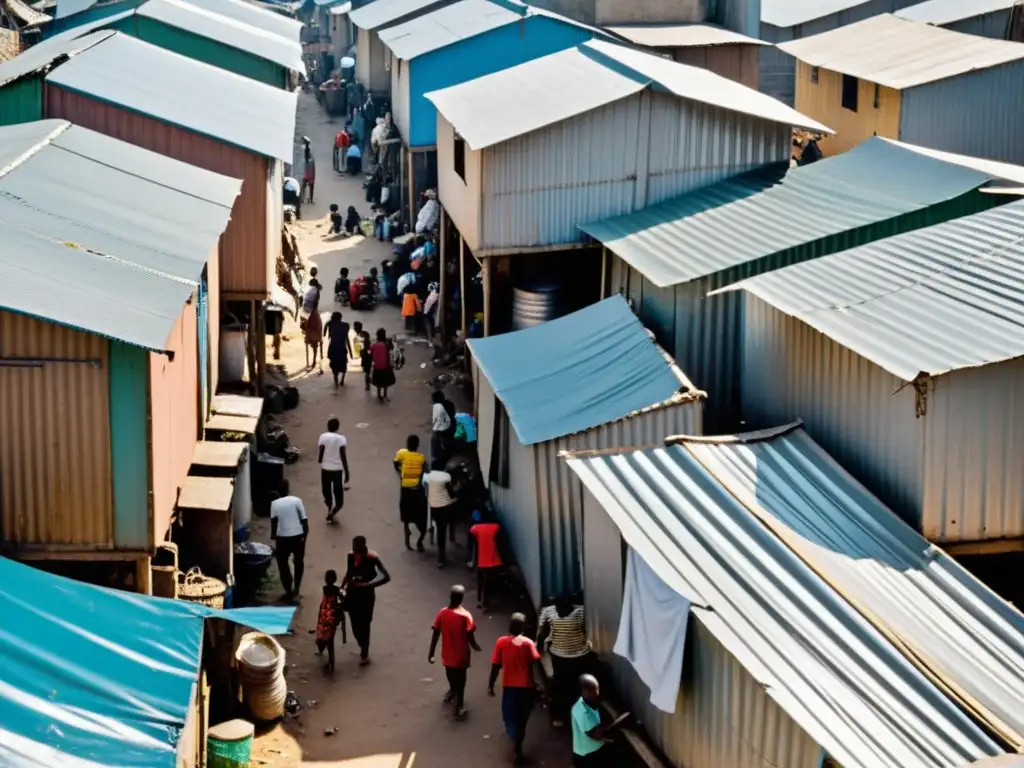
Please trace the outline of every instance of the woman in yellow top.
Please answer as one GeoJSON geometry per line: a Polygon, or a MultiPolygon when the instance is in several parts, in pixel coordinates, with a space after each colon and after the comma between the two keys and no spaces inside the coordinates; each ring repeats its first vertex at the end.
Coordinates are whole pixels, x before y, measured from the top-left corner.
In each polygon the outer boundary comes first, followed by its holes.
{"type": "Polygon", "coordinates": [[[410,539],[410,525],[415,525],[419,533],[416,550],[424,553],[424,540],[426,532],[427,506],[422,481],[426,460],[425,456],[418,451],[420,441],[418,436],[410,435],[407,439],[406,448],[397,452],[393,464],[401,479],[400,496],[400,519],[403,524],[406,549],[412,550],[410,539]]]}

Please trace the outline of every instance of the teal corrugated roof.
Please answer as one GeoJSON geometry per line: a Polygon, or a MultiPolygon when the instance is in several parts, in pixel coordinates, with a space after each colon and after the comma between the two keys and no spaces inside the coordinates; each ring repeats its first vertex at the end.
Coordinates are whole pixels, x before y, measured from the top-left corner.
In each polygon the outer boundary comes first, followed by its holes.
{"type": "Polygon", "coordinates": [[[504,406],[522,444],[527,445],[548,441],[621,419],[638,410],[663,403],[686,387],[621,296],[614,296],[569,315],[531,328],[469,342],[474,360],[504,406]]]}
{"type": "Polygon", "coordinates": [[[875,137],[848,152],[796,169],[762,169],[715,184],[630,214],[582,225],[580,229],[607,247],[658,286],[665,287],[697,279],[830,236],[877,223],[958,197],[995,179],[1024,179],[1024,168],[927,150],[875,137]]]}
{"type": "Polygon", "coordinates": [[[274,634],[286,633],[295,608],[269,608],[217,610],[195,603],[110,590],[54,575],[0,557],[0,712],[0,765],[21,768],[53,768],[57,766],[120,768],[175,768],[176,752],[189,711],[192,688],[199,674],[204,619],[221,618],[274,634]]]}

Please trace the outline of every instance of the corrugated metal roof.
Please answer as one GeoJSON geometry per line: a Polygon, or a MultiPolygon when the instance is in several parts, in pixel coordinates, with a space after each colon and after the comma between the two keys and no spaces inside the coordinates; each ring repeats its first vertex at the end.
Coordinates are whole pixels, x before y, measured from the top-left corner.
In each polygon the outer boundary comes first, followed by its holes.
{"type": "Polygon", "coordinates": [[[0,64],[0,87],[25,76],[45,70],[66,57],[77,55],[111,36],[113,33],[106,29],[79,37],[46,40],[23,51],[17,56],[0,64]]]}
{"type": "Polygon", "coordinates": [[[660,287],[680,284],[834,235],[922,209],[973,190],[995,178],[1017,180],[1024,174],[1023,167],[938,152],[874,137],[845,153],[799,168],[768,168],[748,173],[629,214],[579,226],[580,230],[602,243],[660,287]]]}
{"type": "Polygon", "coordinates": [[[725,290],[742,288],[908,382],[923,374],[934,376],[962,368],[982,366],[1024,355],[1024,205],[1022,201],[775,271],[736,284],[725,290]]]}
{"type": "Polygon", "coordinates": [[[707,70],[678,63],[658,56],[600,40],[591,40],[578,46],[426,95],[475,151],[539,129],[630,96],[649,86],[656,86],[680,97],[775,122],[827,133],[831,130],[773,99],[707,70]]]}
{"type": "Polygon", "coordinates": [[[893,12],[896,16],[906,19],[940,26],[990,13],[1009,10],[1014,4],[1014,0],[926,0],[918,4],[893,12]]]}
{"type": "Polygon", "coordinates": [[[372,31],[409,15],[424,12],[441,5],[448,4],[452,0],[375,0],[357,9],[350,11],[349,18],[356,27],[372,31]]]}
{"type": "Polygon", "coordinates": [[[135,10],[137,14],[221,43],[274,63],[295,72],[305,72],[301,46],[299,42],[197,6],[184,0],[147,0],[135,10]]]}
{"type": "Polygon", "coordinates": [[[766,440],[746,443],[699,441],[684,444],[687,451],[738,501],[783,536],[802,559],[872,622],[905,644],[926,670],[954,690],[964,692],[963,703],[1015,743],[1024,745],[1024,617],[948,556],[919,535],[846,472],[801,429],[766,440]]]}
{"type": "Polygon", "coordinates": [[[489,0],[463,0],[379,32],[380,39],[400,59],[409,60],[424,54],[520,20],[524,16],[489,0]]]}
{"type": "Polygon", "coordinates": [[[610,456],[574,458],[568,463],[618,527],[627,543],[672,587],[693,600],[692,613],[743,666],[792,719],[845,768],[948,768],[1003,751],[889,642],[709,474],[685,446],[674,446],[610,456]]]}
{"type": "Polygon", "coordinates": [[[99,0],[59,0],[55,14],[55,18],[62,19],[85,10],[96,4],[99,0]]]}
{"type": "Polygon", "coordinates": [[[808,64],[853,76],[896,89],[905,89],[1024,59],[1024,44],[969,35],[942,28],[910,21],[888,14],[882,14],[871,18],[809,37],[778,44],[778,48],[808,64]]]}
{"type": "Polygon", "coordinates": [[[621,296],[615,296],[563,317],[534,327],[502,335],[468,341],[475,361],[503,404],[523,446],[543,442],[624,418],[633,412],[667,401],[681,389],[680,379],[621,296]]]}
{"type": "Polygon", "coordinates": [[[241,183],[59,120],[48,120],[0,128],[0,227],[12,243],[3,249],[0,303],[2,307],[156,350],[164,350],[166,338],[198,281],[207,260],[226,227],[241,183]],[[88,280],[78,273],[89,272],[88,280]]]}
{"type": "Polygon", "coordinates": [[[347,2],[340,5],[332,6],[330,8],[330,13],[335,16],[345,15],[351,11],[352,6],[351,2],[347,2]]]}
{"type": "Polygon", "coordinates": [[[303,23],[293,18],[288,18],[277,12],[257,6],[244,0],[186,0],[192,5],[205,10],[283,37],[293,42],[298,42],[303,23]]]}
{"type": "Polygon", "coordinates": [[[293,157],[297,95],[177,54],[120,33],[115,33],[51,71],[47,78],[48,82],[225,142],[258,154],[290,162],[293,157]]]}
{"type": "Polygon", "coordinates": [[[830,15],[854,8],[867,2],[867,0],[762,0],[761,7],[761,22],[782,28],[788,28],[830,15]]]}
{"type": "Polygon", "coordinates": [[[197,6],[185,0],[148,0],[135,8],[88,22],[65,31],[47,39],[46,44],[56,44],[60,41],[79,38],[95,30],[108,28],[136,14],[223,44],[274,63],[293,71],[304,72],[301,45],[297,42],[197,6]]]}
{"type": "Polygon", "coordinates": [[[712,24],[638,24],[625,26],[607,26],[609,31],[639,45],[654,48],[698,47],[741,44],[752,45],[769,45],[765,42],[712,24]]]}

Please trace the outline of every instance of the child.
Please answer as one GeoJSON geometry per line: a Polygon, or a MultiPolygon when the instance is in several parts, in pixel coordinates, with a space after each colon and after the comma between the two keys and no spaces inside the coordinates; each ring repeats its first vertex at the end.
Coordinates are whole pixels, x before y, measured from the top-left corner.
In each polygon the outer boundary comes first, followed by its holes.
{"type": "Polygon", "coordinates": [[[334,289],[336,302],[346,306],[349,302],[350,281],[348,268],[344,267],[340,269],[340,276],[336,279],[334,289]]]}
{"type": "Polygon", "coordinates": [[[371,343],[369,333],[363,330],[362,323],[357,321],[353,326],[354,331],[359,340],[360,350],[359,354],[361,365],[364,375],[365,391],[369,392],[371,385],[372,361],[370,350],[371,343]]]}
{"type": "Polygon", "coordinates": [[[332,235],[341,234],[343,227],[343,218],[339,211],[339,207],[336,203],[329,206],[329,227],[328,234],[332,235]]]}
{"type": "Polygon", "coordinates": [[[422,304],[416,292],[415,285],[406,285],[404,292],[401,313],[405,321],[405,326],[407,331],[412,331],[417,329],[417,322],[422,313],[422,304]]]}
{"type": "Polygon", "coordinates": [[[343,643],[347,642],[345,619],[342,607],[342,594],[337,584],[337,574],[333,569],[325,572],[325,582],[318,617],[316,633],[316,641],[317,653],[321,655],[326,648],[328,655],[328,661],[325,667],[325,672],[333,673],[335,668],[335,654],[334,641],[337,628],[341,626],[343,643]]]}
{"type": "Polygon", "coordinates": [[[350,206],[349,205],[344,223],[345,230],[347,234],[352,235],[359,233],[360,229],[361,217],[354,206],[350,206]]]}

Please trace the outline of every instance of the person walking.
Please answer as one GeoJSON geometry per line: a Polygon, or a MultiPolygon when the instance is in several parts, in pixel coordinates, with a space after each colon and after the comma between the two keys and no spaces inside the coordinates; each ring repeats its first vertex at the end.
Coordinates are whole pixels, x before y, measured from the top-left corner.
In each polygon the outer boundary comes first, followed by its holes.
{"type": "Polygon", "coordinates": [[[335,638],[337,630],[340,624],[342,635],[342,643],[347,642],[344,614],[342,607],[341,592],[337,584],[337,574],[333,569],[325,572],[325,582],[319,610],[316,631],[316,645],[318,654],[322,654],[326,649],[329,660],[325,666],[325,672],[333,673],[335,669],[335,638]]]}
{"type": "Polygon", "coordinates": [[[340,378],[340,386],[344,386],[349,360],[354,357],[349,334],[350,330],[349,324],[343,321],[341,311],[334,311],[325,329],[325,333],[330,340],[328,344],[327,354],[335,388],[339,388],[339,376],[340,378]]]}
{"type": "Polygon", "coordinates": [[[275,555],[282,585],[285,590],[285,600],[289,601],[298,597],[304,572],[304,563],[306,540],[309,529],[308,518],[302,501],[296,496],[290,495],[288,480],[283,480],[281,486],[281,496],[270,504],[271,530],[271,537],[275,544],[275,555]],[[289,559],[294,561],[294,580],[289,564],[289,559]]]}
{"type": "Polygon", "coordinates": [[[571,720],[574,764],[575,768],[613,768],[618,763],[614,759],[614,748],[606,736],[619,727],[631,715],[627,711],[608,724],[603,724],[600,709],[600,690],[598,680],[590,674],[583,674],[578,680],[577,684],[581,694],[571,710],[571,720]]]}
{"type": "Polygon", "coordinates": [[[332,416],[327,423],[327,431],[320,436],[318,444],[318,461],[321,467],[321,485],[324,502],[327,508],[326,522],[333,525],[336,516],[343,506],[345,485],[349,482],[350,473],[347,458],[347,438],[339,433],[340,421],[332,416]]]}
{"type": "Polygon", "coordinates": [[[523,634],[526,622],[525,615],[515,612],[510,619],[509,634],[498,639],[493,650],[488,686],[488,695],[495,696],[494,687],[500,673],[502,682],[502,717],[508,738],[513,744],[515,765],[525,764],[524,744],[527,724],[535,704],[536,690],[533,674],[534,667],[540,662],[541,657],[534,643],[523,634]]]}
{"type": "Polygon", "coordinates": [[[304,170],[302,185],[303,192],[308,188],[308,201],[311,205],[314,201],[314,192],[316,172],[315,160],[313,156],[310,144],[310,139],[307,137],[303,137],[303,148],[304,170]]]}
{"type": "Polygon", "coordinates": [[[424,542],[427,526],[427,501],[422,483],[422,479],[426,464],[426,458],[419,450],[420,438],[414,434],[407,437],[406,447],[396,453],[393,464],[400,477],[400,496],[399,509],[404,531],[405,548],[412,551],[410,525],[415,525],[419,533],[415,549],[420,552],[424,551],[424,542]]]}
{"type": "Polygon", "coordinates": [[[477,576],[477,607],[486,610],[489,606],[491,586],[494,580],[494,575],[503,565],[497,541],[501,526],[491,518],[483,506],[479,512],[480,521],[473,524],[470,528],[470,534],[475,544],[475,565],[477,576]]]}
{"type": "Polygon", "coordinates": [[[449,459],[448,451],[447,438],[452,426],[452,422],[445,405],[446,398],[442,390],[434,390],[431,397],[432,401],[432,426],[430,451],[432,463],[440,461],[442,465],[449,459]]]}
{"type": "Polygon", "coordinates": [[[550,640],[549,650],[553,669],[551,713],[551,723],[553,727],[561,727],[569,713],[572,703],[578,694],[578,683],[580,676],[592,670],[592,649],[586,633],[584,606],[576,603],[567,595],[563,595],[552,604],[545,607],[540,611],[537,644],[542,654],[545,650],[545,643],[550,640]]]}
{"type": "Polygon", "coordinates": [[[347,555],[347,569],[341,585],[346,592],[345,609],[348,613],[353,636],[360,648],[360,666],[365,666],[369,664],[370,633],[375,604],[376,589],[385,585],[392,580],[378,554],[367,548],[367,542],[365,536],[357,536],[353,539],[351,552],[347,555]]]}
{"type": "Polygon", "coordinates": [[[432,465],[431,471],[426,475],[425,481],[427,485],[427,497],[430,510],[430,517],[435,529],[438,560],[438,567],[445,567],[448,563],[447,559],[448,527],[452,522],[452,516],[455,510],[456,500],[452,485],[452,477],[445,469],[445,463],[435,460],[432,465]]]}
{"type": "Polygon", "coordinates": [[[369,392],[371,388],[372,368],[371,340],[368,332],[363,329],[361,322],[357,321],[353,325],[354,333],[358,339],[360,364],[364,379],[365,391],[369,392]]]}
{"type": "Polygon", "coordinates": [[[455,715],[457,720],[464,720],[467,714],[465,703],[465,689],[471,656],[470,649],[482,652],[475,638],[476,627],[471,614],[463,606],[465,588],[459,584],[451,588],[449,604],[438,613],[433,624],[433,629],[428,656],[429,663],[434,664],[437,645],[440,639],[442,650],[442,661],[450,688],[444,698],[445,703],[454,702],[456,711],[455,715]]]}
{"type": "Polygon", "coordinates": [[[323,325],[319,307],[320,291],[320,283],[315,283],[310,290],[314,292],[311,309],[305,321],[303,329],[307,368],[311,369],[317,365],[318,351],[320,354],[320,374],[323,370],[322,357],[323,325]],[[310,351],[312,351],[312,360],[310,360],[310,351]]]}
{"type": "Polygon", "coordinates": [[[377,399],[382,403],[388,399],[387,390],[397,382],[391,360],[391,355],[385,330],[381,328],[376,331],[376,341],[372,344],[370,349],[372,365],[372,382],[377,391],[377,399]]]}

